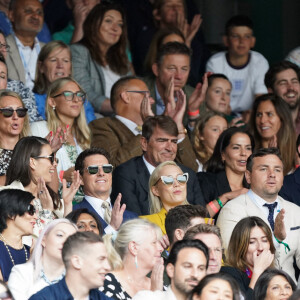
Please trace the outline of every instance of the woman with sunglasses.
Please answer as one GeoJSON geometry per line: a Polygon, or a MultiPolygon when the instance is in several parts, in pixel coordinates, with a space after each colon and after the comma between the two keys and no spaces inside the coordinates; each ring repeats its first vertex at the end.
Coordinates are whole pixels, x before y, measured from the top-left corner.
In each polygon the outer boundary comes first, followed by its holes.
{"type": "Polygon", "coordinates": [[[57,170],[60,180],[66,179],[70,184],[73,180],[73,174],[75,162],[79,154],[85,149],[90,148],[90,131],[87,125],[83,104],[85,100],[86,96],[82,89],[76,81],[68,76],[64,78],[60,78],[52,82],[48,90],[46,110],[47,121],[42,121],[31,124],[31,130],[33,135],[43,137],[47,136],[49,132],[56,132],[59,127],[64,128],[68,131],[66,142],[57,152],[57,157],[59,160],[57,170]]]}
{"type": "Polygon", "coordinates": [[[33,204],[34,196],[28,192],[16,189],[8,189],[10,188],[0,191],[0,270],[0,280],[7,282],[12,268],[15,265],[25,263],[30,258],[30,248],[22,243],[22,237],[33,234],[33,228],[36,222],[37,218],[33,204]]]}
{"type": "Polygon", "coordinates": [[[12,294],[16,300],[28,299],[32,295],[36,293],[45,287],[56,283],[64,277],[65,273],[65,269],[62,258],[62,248],[64,243],[69,236],[76,233],[77,229],[76,225],[67,219],[61,218],[63,219],[57,219],[48,224],[41,233],[36,243],[32,254],[29,261],[26,263],[13,267],[9,277],[8,284],[12,294]]]}
{"type": "Polygon", "coordinates": [[[7,171],[6,184],[13,188],[18,188],[29,192],[35,197],[33,203],[37,211],[37,219],[33,233],[37,236],[47,223],[58,217],[60,218],[72,211],[72,201],[80,185],[79,173],[74,171],[74,181],[69,189],[66,186],[66,181],[63,182],[62,199],[50,188],[49,184],[55,179],[55,175],[57,163],[57,159],[50,146],[49,142],[45,139],[38,137],[31,136],[20,139],[16,145],[13,152],[10,164],[7,171]]]}
{"type": "Polygon", "coordinates": [[[29,131],[29,123],[27,113],[27,108],[25,108],[21,98],[17,93],[6,90],[1,90],[0,93],[0,185],[4,185],[6,178],[6,172],[10,162],[13,150],[15,146],[19,139],[27,135],[29,131]]]}
{"type": "Polygon", "coordinates": [[[172,208],[176,206],[184,204],[188,204],[187,199],[187,189],[188,173],[183,173],[182,171],[176,163],[172,161],[167,161],[160,164],[153,172],[149,180],[149,189],[150,211],[151,215],[139,216],[142,218],[147,219],[151,222],[157,224],[161,229],[163,234],[166,234],[165,225],[165,220],[167,212],[172,208]]]}

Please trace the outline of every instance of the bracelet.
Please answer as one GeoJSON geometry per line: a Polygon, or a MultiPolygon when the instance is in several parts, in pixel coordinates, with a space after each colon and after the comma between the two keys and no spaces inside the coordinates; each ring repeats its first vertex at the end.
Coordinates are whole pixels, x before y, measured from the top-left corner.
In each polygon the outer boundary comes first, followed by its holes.
{"type": "Polygon", "coordinates": [[[219,211],[219,210],[215,205],[213,202],[214,201],[212,201],[208,203],[212,210],[216,213],[220,212],[219,211]]]}
{"type": "Polygon", "coordinates": [[[222,207],[224,206],[219,197],[216,199],[216,200],[220,206],[220,208],[224,208],[222,207]]]}
{"type": "Polygon", "coordinates": [[[185,128],[182,130],[177,132],[180,134],[187,134],[187,129],[185,128]]]}
{"type": "Polygon", "coordinates": [[[59,178],[61,182],[63,182],[63,178],[64,172],[62,169],[59,173],[59,178]]]}
{"type": "Polygon", "coordinates": [[[275,241],[276,240],[279,244],[283,244],[285,248],[285,252],[287,255],[287,250],[290,251],[290,248],[288,244],[282,241],[278,240],[275,236],[274,234],[275,241]]]}
{"type": "Polygon", "coordinates": [[[194,111],[187,111],[188,116],[196,116],[200,114],[200,110],[198,109],[194,111]]]}

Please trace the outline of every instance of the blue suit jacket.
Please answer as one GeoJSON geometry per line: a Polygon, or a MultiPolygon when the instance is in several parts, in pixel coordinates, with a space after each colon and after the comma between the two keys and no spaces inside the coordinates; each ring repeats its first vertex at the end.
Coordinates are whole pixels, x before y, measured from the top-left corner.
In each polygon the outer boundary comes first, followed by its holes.
{"type": "Polygon", "coordinates": [[[294,173],[285,176],[284,178],[283,185],[279,193],[280,196],[286,200],[296,204],[296,205],[300,206],[300,167],[298,167],[295,171],[294,173]]]}
{"type": "MultiPolygon", "coordinates": [[[[75,210],[81,208],[86,208],[90,211],[94,212],[97,216],[103,227],[104,230],[108,225],[101,217],[96,211],[84,197],[83,200],[79,203],[74,204],[73,206],[73,210],[75,210]]],[[[123,216],[123,223],[128,220],[133,219],[138,217],[139,216],[135,213],[127,210],[125,210],[123,216]]]]}

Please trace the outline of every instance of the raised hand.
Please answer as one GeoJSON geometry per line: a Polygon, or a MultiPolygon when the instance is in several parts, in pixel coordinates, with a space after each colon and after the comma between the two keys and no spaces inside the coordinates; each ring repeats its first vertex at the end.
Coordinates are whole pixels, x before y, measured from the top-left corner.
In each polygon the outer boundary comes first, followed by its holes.
{"type": "Polygon", "coordinates": [[[126,208],[126,204],[123,204],[121,207],[121,200],[122,196],[121,193],[119,193],[115,201],[114,205],[112,209],[110,225],[116,230],[118,230],[123,221],[123,215],[126,208]]]}
{"type": "Polygon", "coordinates": [[[37,196],[39,199],[43,208],[43,209],[47,209],[51,211],[54,209],[52,197],[51,197],[44,180],[42,177],[39,177],[37,183],[37,196]]]}
{"type": "Polygon", "coordinates": [[[147,117],[154,116],[154,114],[152,110],[151,105],[150,97],[144,97],[141,103],[140,111],[141,117],[143,121],[144,123],[144,121],[147,117]]]}
{"type": "Polygon", "coordinates": [[[162,292],[163,288],[163,277],[164,267],[163,258],[161,257],[156,263],[153,268],[151,275],[151,289],[152,291],[161,290],[162,292]]]}
{"type": "Polygon", "coordinates": [[[57,152],[67,140],[69,132],[69,126],[68,124],[64,130],[60,127],[58,127],[56,132],[53,136],[53,132],[51,130],[49,133],[46,137],[46,138],[49,142],[53,153],[57,152]]]}

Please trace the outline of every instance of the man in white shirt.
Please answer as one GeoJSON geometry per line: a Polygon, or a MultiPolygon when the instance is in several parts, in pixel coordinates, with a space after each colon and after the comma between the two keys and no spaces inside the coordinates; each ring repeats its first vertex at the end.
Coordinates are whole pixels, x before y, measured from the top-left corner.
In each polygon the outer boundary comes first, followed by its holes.
{"type": "Polygon", "coordinates": [[[75,170],[79,170],[85,196],[81,202],[73,205],[73,210],[80,208],[85,208],[96,213],[97,214],[106,234],[111,233],[114,231],[118,230],[123,221],[137,217],[137,215],[129,211],[125,211],[126,205],[120,205],[121,198],[121,194],[118,195],[114,205],[112,206],[110,197],[112,181],[112,173],[113,167],[109,162],[109,154],[104,149],[98,148],[90,148],[92,149],[87,149],[80,154],[77,159],[75,165],[75,170]]]}
{"type": "Polygon", "coordinates": [[[132,298],[134,300],[146,300],[150,299],[161,300],[186,300],[188,296],[193,289],[206,274],[208,265],[209,255],[208,249],[204,243],[199,240],[182,240],[175,243],[172,248],[167,261],[166,271],[171,281],[170,285],[166,291],[141,291],[132,298]]]}
{"type": "Polygon", "coordinates": [[[36,66],[38,56],[41,48],[44,44],[37,39],[37,34],[41,31],[44,20],[44,16],[42,4],[37,0],[12,0],[10,4],[9,13],[9,17],[13,26],[14,33],[7,37],[7,43],[10,47],[10,51],[7,56],[8,76],[11,79],[22,81],[28,88],[32,89],[34,85],[36,66]]]}
{"type": "Polygon", "coordinates": [[[246,181],[250,184],[251,188],[248,192],[228,202],[222,209],[217,221],[217,225],[220,229],[224,247],[227,249],[231,234],[236,224],[242,219],[246,217],[253,216],[259,217],[269,225],[273,233],[273,239],[276,249],[275,264],[281,269],[285,270],[295,281],[295,272],[293,266],[294,256],[298,267],[300,267],[300,221],[299,223],[300,208],[296,205],[281,198],[278,193],[283,183],[283,163],[277,148],[269,148],[267,149],[260,149],[249,157],[247,162],[246,181]]]}

